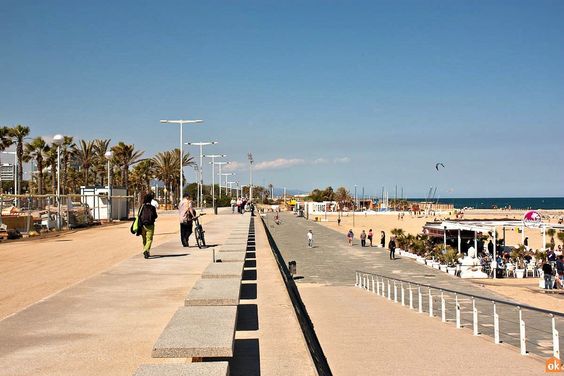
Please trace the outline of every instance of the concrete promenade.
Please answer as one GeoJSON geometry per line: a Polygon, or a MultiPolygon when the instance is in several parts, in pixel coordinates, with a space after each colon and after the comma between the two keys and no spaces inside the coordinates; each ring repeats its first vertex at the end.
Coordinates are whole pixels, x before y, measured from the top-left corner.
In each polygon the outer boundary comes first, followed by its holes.
{"type": "Polygon", "coordinates": [[[468,329],[457,330],[452,324],[441,323],[439,319],[422,315],[369,292],[353,287],[355,280],[355,269],[443,287],[470,293],[500,298],[477,285],[433,270],[409,260],[389,260],[388,253],[379,248],[360,248],[358,239],[351,248],[343,235],[325,227],[287,213],[282,213],[280,226],[275,224],[269,214],[265,220],[286,262],[293,260],[297,261],[298,286],[330,365],[336,375],[369,374],[378,370],[391,369],[385,374],[490,374],[494,375],[505,374],[502,367],[511,367],[511,374],[541,374],[545,368],[541,358],[520,356],[517,348],[504,344],[496,346],[488,336],[474,337],[468,329]],[[314,248],[308,248],[306,234],[310,228],[314,234],[314,248]]]}
{"type": "MultiPolygon", "coordinates": [[[[150,357],[153,345],[177,309],[183,305],[187,294],[212,260],[212,248],[199,250],[196,246],[182,248],[173,232],[173,239],[163,242],[151,251],[152,257],[146,260],[138,254],[94,276],[47,297],[0,321],[0,375],[131,375],[140,364],[153,364],[186,361],[182,359],[158,359],[150,357]]],[[[264,233],[257,233],[256,264],[258,271],[255,278],[245,278],[248,285],[242,289],[241,304],[237,326],[234,358],[230,363],[232,375],[284,375],[297,362],[304,367],[303,375],[314,375],[309,355],[279,274],[274,273],[274,261],[269,250],[264,248],[264,233]]],[[[224,242],[235,217],[230,214],[208,217],[205,227],[207,244],[219,245],[224,242]]],[[[111,248],[113,244],[104,243],[104,232],[100,231],[99,243],[111,248]]],[[[131,237],[125,225],[123,237],[131,237]]]]}

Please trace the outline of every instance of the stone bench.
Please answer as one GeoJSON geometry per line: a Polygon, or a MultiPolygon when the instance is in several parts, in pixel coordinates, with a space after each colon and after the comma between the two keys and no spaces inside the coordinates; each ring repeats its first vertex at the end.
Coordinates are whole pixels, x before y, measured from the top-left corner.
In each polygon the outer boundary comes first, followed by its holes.
{"type": "Polygon", "coordinates": [[[185,300],[185,306],[211,306],[238,305],[240,296],[241,286],[241,278],[232,278],[210,279],[202,279],[198,280],[188,295],[185,300]]]}
{"type": "Polygon", "coordinates": [[[245,252],[247,248],[246,245],[228,245],[226,246],[220,246],[218,251],[216,252],[245,252]]]}
{"type": "Polygon", "coordinates": [[[229,367],[228,362],[211,362],[207,363],[170,364],[142,365],[138,368],[134,374],[134,376],[213,376],[229,376],[229,367]]]}
{"type": "Polygon", "coordinates": [[[233,356],[234,340],[237,316],[237,306],[190,306],[179,308],[163,331],[153,347],[152,358],[195,358],[199,360],[203,358],[224,358],[233,356]]]}
{"type": "Polygon", "coordinates": [[[246,251],[234,252],[227,252],[219,251],[221,252],[216,252],[216,260],[219,262],[244,262],[246,257],[246,251]]]}
{"type": "Polygon", "coordinates": [[[225,263],[212,263],[206,268],[202,274],[202,279],[211,278],[219,279],[224,278],[241,278],[243,271],[243,262],[229,262],[225,263]]]}

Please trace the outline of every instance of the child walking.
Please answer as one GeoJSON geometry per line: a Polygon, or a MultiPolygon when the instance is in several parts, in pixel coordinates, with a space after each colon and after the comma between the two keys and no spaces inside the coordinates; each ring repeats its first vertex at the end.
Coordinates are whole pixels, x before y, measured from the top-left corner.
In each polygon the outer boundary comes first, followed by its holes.
{"type": "Polygon", "coordinates": [[[311,248],[313,247],[313,235],[312,230],[309,230],[307,234],[308,242],[308,247],[311,248]]]}

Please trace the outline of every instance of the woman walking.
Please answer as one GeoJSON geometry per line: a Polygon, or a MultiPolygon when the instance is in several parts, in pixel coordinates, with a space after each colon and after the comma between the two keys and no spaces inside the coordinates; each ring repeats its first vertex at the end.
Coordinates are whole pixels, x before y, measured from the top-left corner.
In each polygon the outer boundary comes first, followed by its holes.
{"type": "Polygon", "coordinates": [[[381,231],[381,239],[380,244],[381,242],[381,247],[384,248],[386,247],[386,236],[384,231],[381,231]]]}
{"type": "Polygon", "coordinates": [[[352,246],[352,242],[354,237],[354,233],[353,232],[351,228],[347,234],[347,237],[349,245],[352,246]]]}
{"type": "Polygon", "coordinates": [[[148,259],[150,255],[150,250],[154,234],[155,225],[155,221],[158,216],[155,207],[151,203],[154,197],[152,193],[148,193],[144,198],[142,207],[140,212],[139,219],[139,224],[142,228],[143,252],[144,258],[148,259]]]}
{"type": "Polygon", "coordinates": [[[370,242],[370,247],[374,246],[373,245],[373,233],[372,229],[369,229],[368,236],[369,244],[370,242]]]}

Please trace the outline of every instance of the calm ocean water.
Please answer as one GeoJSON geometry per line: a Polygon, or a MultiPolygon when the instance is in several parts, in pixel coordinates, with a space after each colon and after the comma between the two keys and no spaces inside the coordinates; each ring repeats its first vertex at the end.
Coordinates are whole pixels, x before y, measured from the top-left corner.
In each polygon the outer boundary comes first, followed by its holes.
{"type": "MultiPolygon", "coordinates": [[[[438,203],[445,203],[454,204],[455,209],[456,208],[472,207],[478,209],[489,209],[495,206],[498,208],[502,208],[510,206],[514,209],[564,209],[564,197],[522,197],[520,198],[440,198],[438,203]]],[[[424,201],[424,199],[413,199],[416,200],[420,200],[424,201]]]]}

